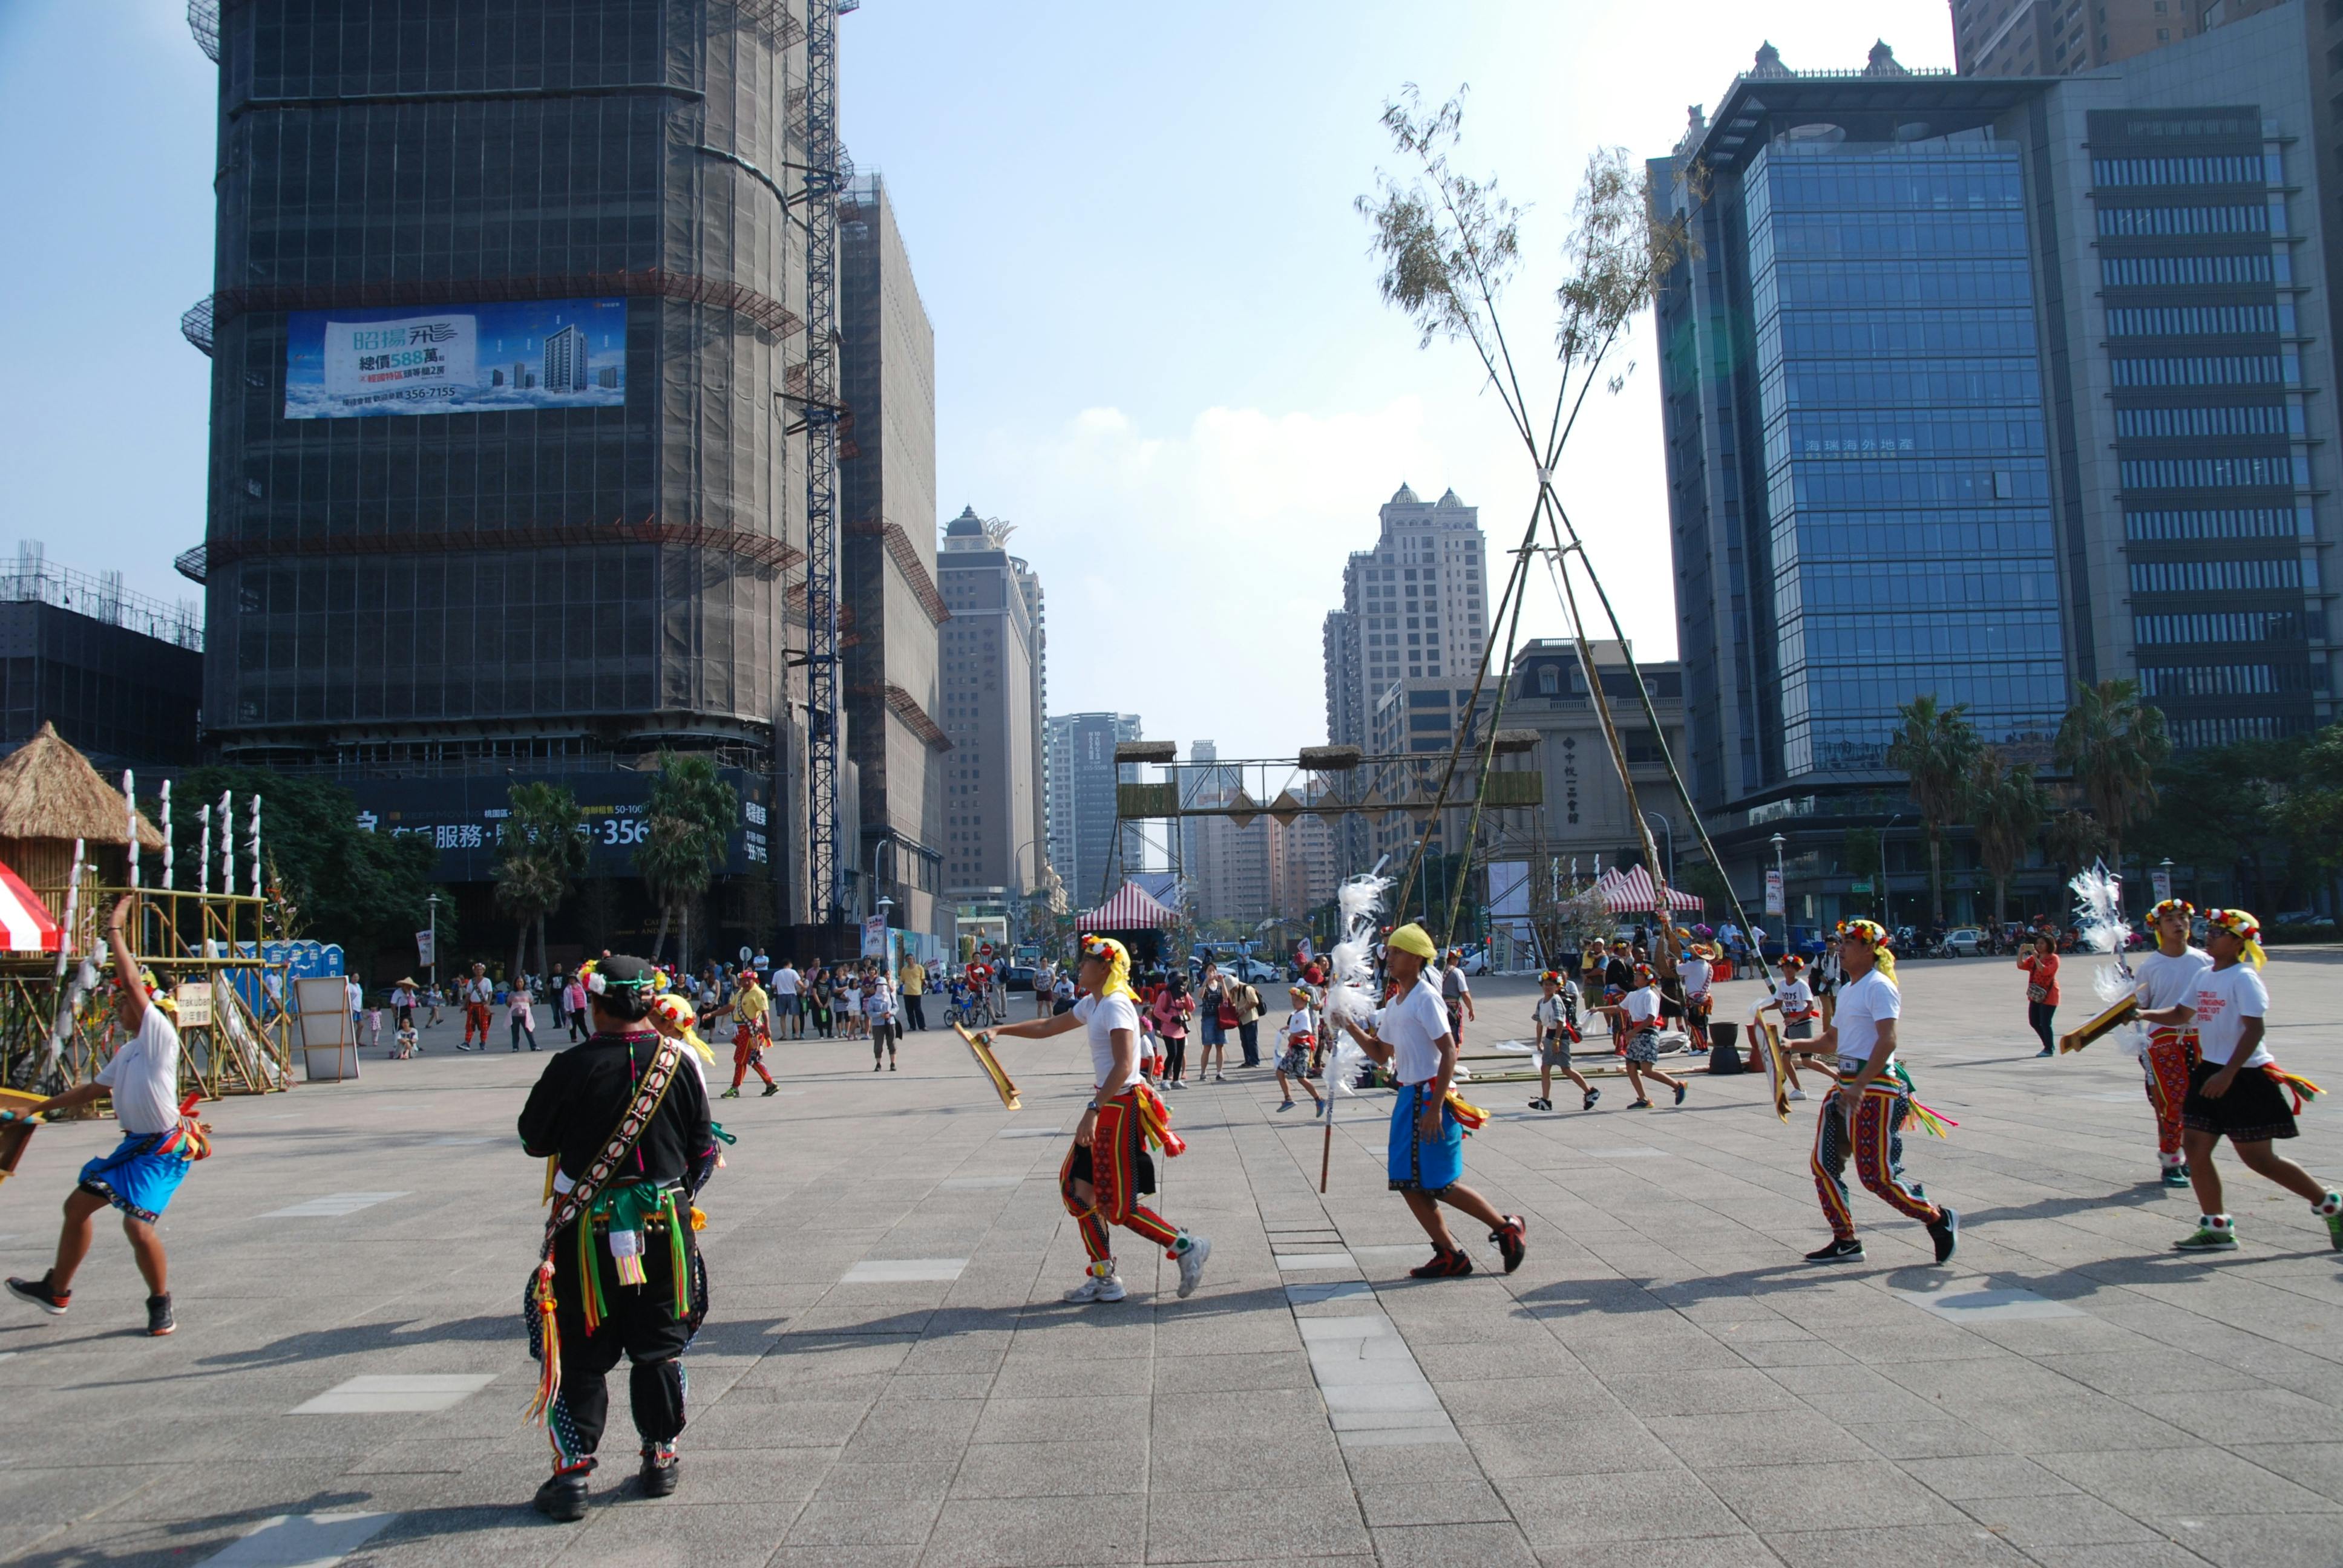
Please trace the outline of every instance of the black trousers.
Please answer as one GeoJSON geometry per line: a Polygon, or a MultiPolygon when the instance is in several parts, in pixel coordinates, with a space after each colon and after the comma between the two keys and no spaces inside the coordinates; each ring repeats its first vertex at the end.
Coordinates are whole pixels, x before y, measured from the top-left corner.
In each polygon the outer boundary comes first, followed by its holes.
{"type": "Polygon", "coordinates": [[[923,1008],[924,993],[909,993],[904,999],[910,1027],[917,1030],[925,1030],[927,1027],[923,1008]]]}
{"type": "Polygon", "coordinates": [[[1259,1051],[1259,1025],[1256,1021],[1241,1023],[1238,1027],[1242,1053],[1242,1066],[1256,1066],[1260,1065],[1259,1051]]]}
{"type": "Polygon", "coordinates": [[[2055,1004],[2028,1001],[2028,1023],[2038,1037],[2045,1050],[2054,1050],[2056,1047],[2054,1029],[2055,1004]]]}
{"type": "Polygon", "coordinates": [[[598,1235],[595,1251],[600,1272],[605,1316],[589,1334],[583,1313],[584,1291],[573,1231],[565,1230],[555,1247],[555,1282],[562,1383],[548,1424],[564,1464],[596,1453],[608,1419],[608,1375],[623,1357],[630,1361],[629,1394],[633,1420],[644,1445],[673,1442],[686,1426],[685,1376],[679,1358],[691,1338],[691,1327],[676,1317],[669,1239],[662,1231],[645,1234],[644,1285],[620,1285],[606,1244],[598,1235]]]}

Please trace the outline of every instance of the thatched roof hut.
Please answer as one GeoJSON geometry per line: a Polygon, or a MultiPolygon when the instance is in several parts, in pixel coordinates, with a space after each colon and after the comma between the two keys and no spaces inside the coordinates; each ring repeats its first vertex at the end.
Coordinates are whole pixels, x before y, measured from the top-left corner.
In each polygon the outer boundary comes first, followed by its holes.
{"type": "MultiPolygon", "coordinates": [[[[47,895],[61,892],[69,879],[74,839],[81,839],[104,879],[119,883],[126,877],[127,815],[124,793],[99,775],[84,756],[45,721],[35,738],[0,761],[0,859],[36,891],[47,895]]],[[[142,854],[161,851],[164,837],[142,814],[137,820],[142,854]]]]}

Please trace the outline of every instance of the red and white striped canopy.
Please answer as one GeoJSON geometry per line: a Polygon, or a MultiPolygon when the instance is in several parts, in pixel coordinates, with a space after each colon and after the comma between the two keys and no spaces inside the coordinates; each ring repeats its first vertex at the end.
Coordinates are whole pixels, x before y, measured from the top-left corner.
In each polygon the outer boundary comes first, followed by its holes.
{"type": "MultiPolygon", "coordinates": [[[[1614,913],[1652,912],[1656,909],[1656,889],[1645,867],[1637,866],[1623,872],[1615,868],[1604,873],[1596,885],[1607,909],[1614,913]]],[[[1672,886],[1667,891],[1670,910],[1681,911],[1699,911],[1704,907],[1702,899],[1672,886]]]]}
{"type": "Polygon", "coordinates": [[[7,951],[55,953],[63,942],[61,929],[44,903],[12,869],[0,863],[0,930],[5,930],[7,951]]]}
{"type": "Polygon", "coordinates": [[[1152,928],[1172,924],[1177,919],[1176,913],[1136,884],[1127,880],[1118,891],[1100,906],[1078,916],[1078,929],[1087,931],[1106,931],[1152,928]]]}

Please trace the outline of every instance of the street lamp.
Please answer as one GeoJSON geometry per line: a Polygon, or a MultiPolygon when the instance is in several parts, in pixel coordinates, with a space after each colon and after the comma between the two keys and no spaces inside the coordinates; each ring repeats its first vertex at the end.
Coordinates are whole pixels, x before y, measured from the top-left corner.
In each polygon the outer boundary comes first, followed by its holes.
{"type": "Polygon", "coordinates": [[[437,966],[436,915],[437,903],[441,900],[441,896],[435,891],[426,897],[428,910],[432,955],[428,970],[430,985],[436,990],[437,980],[436,971],[437,966]]]}
{"type": "Polygon", "coordinates": [[[1781,894],[1782,909],[1780,912],[1785,930],[1784,936],[1786,952],[1787,949],[1787,929],[1790,924],[1784,852],[1786,840],[1785,836],[1777,831],[1769,839],[1776,858],[1776,886],[1781,894]]]}

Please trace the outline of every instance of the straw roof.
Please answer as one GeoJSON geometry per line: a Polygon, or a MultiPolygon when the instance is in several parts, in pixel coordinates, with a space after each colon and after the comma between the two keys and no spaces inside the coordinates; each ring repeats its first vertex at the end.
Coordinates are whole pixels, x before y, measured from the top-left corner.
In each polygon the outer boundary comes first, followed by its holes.
{"type": "MultiPolygon", "coordinates": [[[[127,839],[126,800],[121,790],[102,778],[81,753],[59,735],[52,723],[44,722],[35,737],[0,762],[0,839],[21,840],[69,840],[78,838],[94,844],[125,845],[127,839]]],[[[140,843],[144,849],[162,849],[162,834],[142,815],[138,818],[140,843]]]]}

